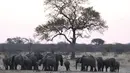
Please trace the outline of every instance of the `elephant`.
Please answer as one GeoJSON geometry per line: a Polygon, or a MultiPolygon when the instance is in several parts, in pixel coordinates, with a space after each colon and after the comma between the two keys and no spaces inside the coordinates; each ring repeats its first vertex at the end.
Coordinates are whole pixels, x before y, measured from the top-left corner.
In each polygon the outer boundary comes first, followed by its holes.
{"type": "Polygon", "coordinates": [[[120,63],[117,61],[115,61],[114,71],[116,71],[116,69],[119,73],[120,63]]]}
{"type": "Polygon", "coordinates": [[[44,56],[39,53],[30,53],[26,55],[32,62],[31,63],[31,70],[33,66],[34,68],[34,70],[38,70],[38,63],[37,65],[38,60],[42,59],[43,57],[44,56]]]}
{"type": "Polygon", "coordinates": [[[116,62],[115,58],[108,58],[106,59],[105,59],[103,63],[104,63],[104,67],[107,73],[108,66],[109,68],[110,66],[110,71],[113,72],[114,71],[115,63],[116,62]]]}
{"type": "Polygon", "coordinates": [[[58,71],[59,61],[60,63],[60,65],[63,66],[63,58],[61,54],[55,54],[56,64],[56,71],[58,71]]]}
{"type": "Polygon", "coordinates": [[[14,69],[17,70],[17,65],[20,65],[22,70],[24,65],[24,60],[22,55],[20,54],[19,54],[14,57],[14,61],[12,62],[14,65],[14,69]]]}
{"type": "Polygon", "coordinates": [[[70,70],[70,63],[67,59],[64,63],[64,65],[66,69],[66,71],[70,70]]]}
{"type": "Polygon", "coordinates": [[[43,69],[46,71],[51,71],[56,70],[56,62],[55,55],[53,54],[49,53],[45,55],[42,59],[37,62],[38,66],[39,65],[43,64],[43,69]]]}
{"type": "Polygon", "coordinates": [[[96,59],[97,61],[98,71],[103,71],[104,67],[104,63],[102,62],[104,62],[102,57],[97,57],[96,59]]]}
{"type": "Polygon", "coordinates": [[[23,66],[23,70],[31,70],[32,69],[32,65],[30,64],[32,64],[32,60],[27,57],[28,56],[23,56],[23,61],[24,59],[23,63],[24,61],[23,65],[24,64],[23,66]]]}
{"type": "Polygon", "coordinates": [[[48,53],[38,62],[38,66],[39,65],[43,64],[44,69],[47,70],[51,70],[58,71],[59,61],[60,61],[62,67],[63,65],[63,59],[62,55],[58,54],[48,53]]]}
{"type": "MultiPolygon", "coordinates": [[[[97,66],[97,62],[95,58],[91,55],[89,56],[84,56],[84,55],[80,58],[79,59],[79,63],[81,63],[81,71],[88,71],[88,66],[90,66],[91,67],[90,71],[97,71],[96,66],[97,66]]],[[[76,67],[77,69],[77,65],[76,63],[76,67]]],[[[78,62],[77,61],[77,63],[78,63],[78,62]]]]}
{"type": "Polygon", "coordinates": [[[8,70],[9,70],[10,67],[10,70],[13,70],[14,68],[13,62],[14,58],[15,55],[11,55],[13,56],[3,58],[3,61],[2,59],[5,69],[8,70]]]}
{"type": "Polygon", "coordinates": [[[46,62],[45,66],[45,70],[56,71],[56,61],[55,57],[48,57],[47,56],[46,60],[45,64],[46,62]]]}

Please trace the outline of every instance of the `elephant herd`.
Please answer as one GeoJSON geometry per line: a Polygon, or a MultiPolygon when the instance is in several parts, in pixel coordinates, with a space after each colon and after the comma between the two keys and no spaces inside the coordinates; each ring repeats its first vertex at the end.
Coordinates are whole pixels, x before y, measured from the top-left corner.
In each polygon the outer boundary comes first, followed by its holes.
{"type": "MultiPolygon", "coordinates": [[[[6,70],[16,70],[19,68],[16,66],[20,65],[21,66],[21,70],[39,70],[39,66],[43,65],[42,66],[42,70],[47,71],[58,71],[58,69],[59,63],[62,67],[64,63],[64,65],[66,69],[66,71],[70,70],[70,62],[69,60],[65,60],[63,63],[63,56],[60,54],[48,53],[44,54],[38,53],[28,53],[30,54],[23,55],[21,54],[13,55],[9,57],[5,57],[3,60],[4,66],[6,70]]],[[[117,70],[119,71],[120,63],[118,61],[117,62],[115,58],[110,58],[104,59],[101,57],[95,57],[91,55],[87,56],[83,55],[82,57],[78,58],[75,60],[76,64],[75,67],[76,65],[76,70],[77,68],[77,64],[80,63],[81,65],[81,71],[104,71],[105,68],[106,73],[109,67],[110,69],[110,71],[113,72],[117,70]],[[88,70],[88,67],[90,67],[90,70],[88,70]]]]}
{"type": "Polygon", "coordinates": [[[56,54],[48,53],[44,55],[43,55],[39,53],[28,53],[30,54],[23,55],[21,54],[15,55],[8,57],[4,58],[3,61],[5,69],[7,70],[11,69],[9,70],[16,70],[19,68],[16,66],[20,65],[21,66],[21,70],[39,70],[39,66],[42,65],[43,65],[43,68],[45,71],[50,70],[57,71],[58,70],[59,62],[60,62],[62,67],[63,63],[63,58],[61,54],[56,54]]]}
{"type": "Polygon", "coordinates": [[[102,71],[103,72],[105,68],[106,73],[108,70],[108,68],[110,68],[110,72],[113,72],[118,71],[119,72],[120,63],[114,58],[110,58],[104,59],[101,57],[93,57],[92,55],[86,56],[83,55],[83,56],[77,59],[76,62],[76,70],[77,68],[77,64],[80,63],[81,63],[81,71],[88,71],[88,66],[89,68],[90,66],[90,70],[89,71],[102,71]]]}

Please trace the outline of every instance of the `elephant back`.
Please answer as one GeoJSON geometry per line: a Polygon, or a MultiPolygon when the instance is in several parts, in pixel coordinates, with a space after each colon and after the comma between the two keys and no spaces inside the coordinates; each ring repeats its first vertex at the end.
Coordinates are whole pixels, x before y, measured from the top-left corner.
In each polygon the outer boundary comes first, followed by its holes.
{"type": "Polygon", "coordinates": [[[97,66],[97,62],[95,58],[91,55],[92,56],[82,56],[81,59],[81,63],[85,64],[86,65],[93,66],[93,67],[97,66]]]}
{"type": "Polygon", "coordinates": [[[36,56],[32,53],[25,55],[31,60],[33,65],[36,65],[34,64],[38,61],[36,56]]]}
{"type": "Polygon", "coordinates": [[[116,61],[115,58],[108,58],[104,60],[104,65],[113,67],[114,66],[116,61]]]}
{"type": "Polygon", "coordinates": [[[51,53],[48,53],[44,54],[42,59],[40,61],[39,59],[39,64],[44,63],[48,60],[56,60],[55,57],[55,55],[51,53]]]}
{"type": "Polygon", "coordinates": [[[46,56],[46,58],[51,58],[55,59],[55,55],[52,53],[47,53],[46,56]]]}

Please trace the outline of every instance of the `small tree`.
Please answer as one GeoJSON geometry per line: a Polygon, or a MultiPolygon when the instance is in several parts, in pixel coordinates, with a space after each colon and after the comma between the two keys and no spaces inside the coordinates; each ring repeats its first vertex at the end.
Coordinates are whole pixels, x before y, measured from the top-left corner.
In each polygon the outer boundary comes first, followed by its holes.
{"type": "Polygon", "coordinates": [[[96,39],[92,39],[91,43],[97,45],[103,45],[105,41],[104,40],[99,38],[94,38],[96,39]]]}
{"type": "MultiPolygon", "coordinates": [[[[77,38],[81,37],[82,38],[88,38],[90,36],[90,32],[93,31],[98,31],[102,33],[102,31],[103,33],[105,28],[107,28],[109,27],[105,25],[105,21],[101,18],[99,12],[96,11],[92,8],[94,7],[83,7],[82,4],[87,2],[87,0],[45,0],[45,6],[49,7],[52,12],[48,15],[52,18],[45,24],[44,24],[37,26],[35,30],[36,30],[36,36],[39,36],[40,38],[40,40],[42,40],[44,39],[48,41],[52,41],[55,37],[59,36],[63,36],[72,46],[73,49],[76,43],[77,38]],[[83,34],[84,33],[86,34],[83,34]]],[[[75,56],[74,50],[73,50],[72,55],[73,59],[75,57],[74,54],[75,56]]]]}

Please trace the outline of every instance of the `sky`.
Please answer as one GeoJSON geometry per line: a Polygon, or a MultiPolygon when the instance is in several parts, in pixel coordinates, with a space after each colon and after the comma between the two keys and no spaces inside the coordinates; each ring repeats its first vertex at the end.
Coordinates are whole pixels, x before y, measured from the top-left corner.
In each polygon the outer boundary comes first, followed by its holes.
{"type": "MultiPolygon", "coordinates": [[[[39,25],[44,23],[47,21],[46,14],[47,16],[46,10],[43,5],[43,1],[45,0],[0,0],[0,43],[4,43],[5,42],[7,38],[19,36],[21,37],[32,38],[33,38],[37,40],[39,39],[34,38],[33,35],[35,32],[35,28],[39,25]]],[[[106,26],[107,24],[109,26],[108,30],[105,31],[104,34],[101,34],[97,32],[94,32],[92,33],[90,38],[82,39],[77,39],[77,42],[80,43],[90,43],[90,41],[94,38],[101,38],[105,40],[107,44],[108,43],[130,43],[130,30],[129,32],[130,26],[130,8],[129,10],[130,4],[130,0],[91,0],[90,3],[94,8],[96,11],[100,12],[100,13],[102,17],[106,22],[106,26]]],[[[65,39],[61,37],[56,37],[53,42],[50,42],[42,41],[42,43],[56,43],[60,41],[65,41],[65,39]],[[59,38],[61,39],[63,40],[59,40],[59,38]]]]}

